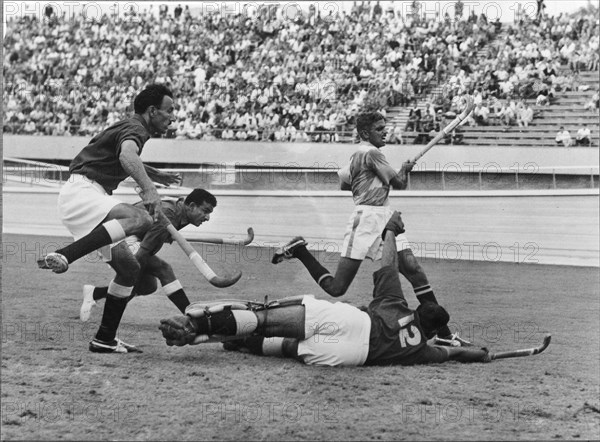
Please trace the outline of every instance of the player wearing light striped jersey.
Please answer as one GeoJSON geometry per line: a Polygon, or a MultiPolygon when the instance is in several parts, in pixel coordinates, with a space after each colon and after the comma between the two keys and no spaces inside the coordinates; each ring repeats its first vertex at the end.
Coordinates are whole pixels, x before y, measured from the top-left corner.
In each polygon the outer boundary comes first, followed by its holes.
{"type": "MultiPolygon", "coordinates": [[[[362,262],[366,258],[377,260],[381,258],[382,241],[381,234],[393,211],[389,204],[389,192],[392,187],[403,191],[407,187],[408,175],[414,166],[411,162],[406,161],[398,172],[391,166],[380,149],[385,145],[386,129],[386,119],[378,112],[360,114],[357,119],[357,129],[361,142],[356,152],[351,156],[350,164],[339,171],[340,184],[341,190],[351,190],[355,206],[347,224],[340,260],[334,277],[306,248],[307,242],[301,237],[295,238],[274,254],[272,262],[276,264],[286,259],[297,258],[302,262],[316,282],[331,296],[338,297],[344,295],[356,275],[362,262]]],[[[420,303],[432,302],[437,305],[437,300],[423,269],[414,256],[404,232],[395,237],[398,253],[398,270],[411,284],[420,303]]],[[[445,340],[450,345],[468,345],[446,327],[439,331],[439,337],[445,340]]]]}
{"type": "MultiPolygon", "coordinates": [[[[113,247],[111,251],[112,259],[107,262],[117,273],[127,272],[139,267],[138,276],[131,295],[126,299],[126,303],[136,296],[143,296],[152,294],[158,291],[157,279],[161,286],[161,290],[178,309],[183,313],[190,302],[171,265],[156,255],[165,243],[172,243],[173,239],[166,228],[167,220],[178,230],[190,224],[197,227],[209,220],[210,216],[217,204],[217,200],[214,195],[204,189],[196,188],[185,197],[177,198],[162,198],[161,203],[162,212],[165,216],[153,224],[141,241],[136,235],[128,237],[113,247]]],[[[96,301],[108,297],[109,287],[96,287],[86,284],[83,289],[83,301],[80,311],[80,319],[85,322],[89,319],[92,307],[96,306],[96,301]]],[[[139,351],[131,345],[127,344],[116,349],[95,338],[90,344],[90,351],[105,353],[123,353],[139,351]]],[[[105,323],[99,327],[118,327],[118,324],[105,323]]],[[[133,205],[144,210],[144,203],[140,202],[133,205]]],[[[115,328],[103,332],[117,332],[115,328]]]]}

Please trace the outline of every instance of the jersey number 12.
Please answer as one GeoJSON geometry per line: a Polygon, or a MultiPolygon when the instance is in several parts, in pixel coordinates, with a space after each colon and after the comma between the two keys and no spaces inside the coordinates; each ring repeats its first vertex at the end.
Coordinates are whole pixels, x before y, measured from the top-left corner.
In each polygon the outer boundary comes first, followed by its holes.
{"type": "Polygon", "coordinates": [[[421,334],[418,328],[414,325],[412,323],[414,319],[414,315],[412,314],[397,320],[400,326],[399,335],[399,340],[401,347],[413,346],[418,345],[421,341],[421,334]]]}

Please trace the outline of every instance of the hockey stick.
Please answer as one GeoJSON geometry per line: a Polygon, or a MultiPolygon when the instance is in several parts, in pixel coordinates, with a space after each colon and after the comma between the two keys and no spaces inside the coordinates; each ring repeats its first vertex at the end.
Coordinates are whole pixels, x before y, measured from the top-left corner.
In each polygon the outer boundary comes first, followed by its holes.
{"type": "Polygon", "coordinates": [[[532,348],[494,353],[490,354],[491,360],[516,357],[529,356],[538,354],[542,352],[547,348],[550,343],[551,339],[551,335],[545,335],[543,342],[540,346],[532,348]]]}
{"type": "Polygon", "coordinates": [[[472,97],[468,95],[465,96],[466,102],[466,106],[464,110],[450,123],[439,132],[426,146],[420,153],[411,160],[409,162],[415,163],[423,156],[443,138],[451,132],[470,114],[474,107],[474,101],[472,97]]]}
{"type": "Polygon", "coordinates": [[[212,270],[201,256],[173,226],[170,222],[166,226],[166,227],[172,237],[179,245],[183,251],[187,254],[189,259],[200,272],[213,286],[221,288],[230,286],[236,283],[242,277],[242,272],[238,270],[232,277],[228,278],[217,276],[213,270],[212,270]]]}
{"type": "Polygon", "coordinates": [[[200,236],[192,238],[187,238],[188,242],[192,242],[193,243],[197,242],[204,243],[219,244],[238,245],[245,246],[249,244],[253,241],[254,237],[254,232],[252,227],[247,228],[247,236],[242,239],[235,239],[212,237],[204,237],[200,236]]]}

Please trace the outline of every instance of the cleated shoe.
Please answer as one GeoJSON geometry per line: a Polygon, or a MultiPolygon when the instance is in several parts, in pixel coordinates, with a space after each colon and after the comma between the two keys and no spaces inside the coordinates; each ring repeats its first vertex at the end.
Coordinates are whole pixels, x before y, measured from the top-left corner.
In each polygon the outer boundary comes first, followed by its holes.
{"type": "Polygon", "coordinates": [[[300,236],[294,238],[288,243],[282,247],[276,250],[272,258],[272,264],[278,264],[284,260],[288,260],[294,258],[294,253],[298,247],[307,245],[307,242],[300,236]]]}
{"type": "Polygon", "coordinates": [[[59,253],[54,252],[48,254],[42,258],[37,261],[39,268],[44,269],[51,269],[55,273],[63,273],[68,270],[69,264],[65,256],[59,253]]]}
{"type": "Polygon", "coordinates": [[[141,353],[143,351],[134,346],[126,343],[119,339],[115,339],[109,342],[105,342],[94,338],[89,345],[89,349],[91,352],[102,353],[141,353]]]}
{"type": "Polygon", "coordinates": [[[94,286],[90,285],[83,285],[83,301],[80,310],[80,320],[83,322],[87,322],[90,317],[92,308],[98,305],[93,298],[94,286]]]}

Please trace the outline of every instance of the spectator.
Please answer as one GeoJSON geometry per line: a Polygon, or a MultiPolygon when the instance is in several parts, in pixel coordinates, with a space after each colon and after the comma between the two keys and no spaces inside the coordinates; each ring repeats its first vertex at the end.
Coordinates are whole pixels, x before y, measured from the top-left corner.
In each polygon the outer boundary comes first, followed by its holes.
{"type": "Polygon", "coordinates": [[[526,102],[522,107],[519,108],[517,115],[517,123],[520,128],[524,127],[528,127],[531,122],[533,121],[534,115],[533,109],[526,102]]]}
{"type": "Polygon", "coordinates": [[[230,127],[226,127],[223,131],[221,137],[224,140],[231,140],[235,139],[235,135],[233,131],[230,127]]]}
{"type": "Polygon", "coordinates": [[[579,129],[576,135],[576,145],[581,145],[590,146],[591,144],[591,132],[589,128],[588,128],[586,124],[583,124],[583,127],[579,129]]]}
{"type": "Polygon", "coordinates": [[[404,142],[400,125],[396,123],[397,124],[394,124],[390,132],[390,136],[388,141],[387,139],[387,144],[404,144],[404,142]]]}
{"type": "Polygon", "coordinates": [[[237,130],[235,134],[235,138],[240,141],[244,141],[247,140],[248,136],[246,131],[245,129],[245,125],[244,125],[239,129],[237,130]]]}
{"type": "Polygon", "coordinates": [[[585,109],[592,111],[595,111],[599,108],[600,104],[600,97],[599,95],[600,89],[597,89],[591,98],[585,105],[585,109]]]}
{"type": "Polygon", "coordinates": [[[409,132],[413,131],[420,132],[421,130],[421,118],[422,116],[421,111],[418,107],[417,101],[415,101],[413,107],[409,111],[409,115],[407,123],[405,129],[405,131],[409,132]]]}
{"type": "Polygon", "coordinates": [[[508,130],[511,126],[515,124],[516,118],[515,111],[508,101],[506,100],[498,114],[499,119],[504,125],[504,131],[508,130]]]}
{"type": "Polygon", "coordinates": [[[475,108],[472,113],[475,123],[480,126],[487,126],[489,123],[489,111],[488,107],[484,105],[480,102],[475,108]]]}
{"type": "Polygon", "coordinates": [[[562,144],[563,146],[567,147],[571,146],[572,142],[572,139],[569,132],[565,130],[563,126],[562,125],[556,135],[555,139],[557,144],[560,145],[562,144]]]}
{"type": "Polygon", "coordinates": [[[257,127],[251,127],[247,132],[247,137],[246,139],[250,141],[255,141],[259,139],[259,134],[256,128],[257,127]]]}

